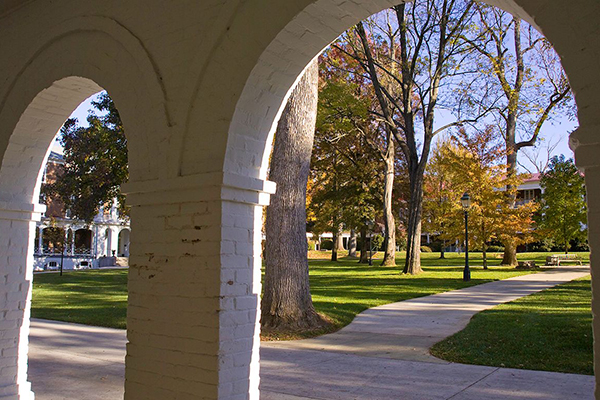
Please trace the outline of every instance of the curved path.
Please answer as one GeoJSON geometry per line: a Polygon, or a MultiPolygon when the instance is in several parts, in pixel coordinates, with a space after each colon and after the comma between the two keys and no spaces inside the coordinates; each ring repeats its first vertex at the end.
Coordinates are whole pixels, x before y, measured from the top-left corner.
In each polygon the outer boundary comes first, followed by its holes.
{"type": "MultiPolygon", "coordinates": [[[[359,314],[351,324],[336,333],[312,339],[286,342],[263,342],[261,348],[261,400],[352,399],[445,399],[461,400],[478,399],[593,399],[594,380],[592,376],[456,364],[443,361],[429,355],[428,348],[438,341],[462,329],[474,314],[483,310],[588,274],[590,267],[562,268],[498,281],[463,289],[376,307],[359,314]]],[[[33,320],[30,341],[30,376],[37,399],[112,399],[122,398],[125,331],[48,321],[33,320]]]]}

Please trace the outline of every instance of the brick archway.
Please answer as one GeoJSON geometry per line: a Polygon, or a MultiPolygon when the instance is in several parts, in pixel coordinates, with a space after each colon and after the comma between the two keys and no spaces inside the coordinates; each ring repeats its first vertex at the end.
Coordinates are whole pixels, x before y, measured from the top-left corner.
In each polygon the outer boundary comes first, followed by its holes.
{"type": "MultiPolygon", "coordinates": [[[[0,332],[15,343],[2,349],[0,376],[0,397],[32,398],[25,374],[34,220],[41,210],[36,204],[35,180],[49,143],[70,107],[101,86],[109,91],[121,113],[130,144],[130,177],[128,201],[133,207],[129,285],[128,336],[129,344],[126,365],[126,399],[198,398],[258,398],[258,302],[260,291],[260,225],[262,208],[275,188],[266,179],[266,153],[272,128],[288,92],[305,65],[335,37],[357,21],[393,4],[392,0],[315,0],[236,2],[149,2],[142,0],[98,2],[45,2],[8,0],[0,4],[0,73],[0,159],[0,274],[5,277],[0,294],[10,300],[0,311],[10,316],[11,326],[0,332]]],[[[537,25],[556,47],[575,91],[581,126],[571,137],[579,166],[586,169],[591,247],[599,248],[600,181],[597,128],[600,123],[600,82],[595,77],[600,61],[600,38],[597,29],[600,7],[597,1],[553,2],[538,0],[488,0],[537,25]]],[[[596,332],[600,332],[600,323],[595,319],[596,332]]],[[[594,288],[600,284],[594,275],[594,288]]]]}
{"type": "Polygon", "coordinates": [[[0,225],[2,233],[0,237],[0,274],[5,277],[0,288],[4,301],[1,308],[6,323],[0,330],[6,344],[1,351],[3,366],[0,370],[0,397],[29,399],[34,397],[27,379],[27,357],[35,224],[46,208],[38,203],[43,166],[49,154],[49,146],[65,120],[81,102],[104,87],[109,90],[118,107],[125,125],[131,127],[128,131],[128,139],[133,148],[130,152],[130,173],[133,179],[157,178],[160,174],[157,161],[161,162],[158,145],[169,123],[162,90],[152,66],[139,43],[131,40],[131,33],[104,18],[85,17],[72,19],[56,27],[46,36],[35,50],[21,52],[30,57],[23,64],[15,65],[18,73],[7,75],[0,100],[0,225]]]}
{"type": "MultiPolygon", "coordinates": [[[[351,26],[375,13],[396,4],[385,0],[358,1],[351,4],[325,0],[319,0],[311,4],[295,16],[278,34],[262,53],[252,71],[237,104],[229,130],[228,141],[224,164],[224,171],[263,180],[267,177],[269,156],[277,121],[292,88],[308,63],[341,33],[351,26]]],[[[600,89],[598,84],[591,76],[589,71],[598,68],[600,57],[591,50],[590,41],[595,49],[600,49],[600,38],[591,31],[578,25],[577,21],[590,14],[590,4],[582,4],[565,6],[524,0],[484,0],[488,4],[499,7],[525,20],[542,32],[551,41],[562,60],[576,97],[581,127],[570,135],[570,146],[575,152],[577,165],[586,172],[586,184],[588,188],[600,187],[600,175],[597,171],[598,162],[593,155],[597,150],[596,127],[600,110],[600,100],[590,97],[590,86],[600,89]],[[568,34],[564,33],[565,20],[571,21],[568,34]],[[592,109],[597,113],[593,116],[592,109]]],[[[596,216],[600,209],[600,198],[588,190],[590,236],[589,241],[592,248],[600,248],[600,236],[595,236],[593,225],[600,223],[596,216]]],[[[595,366],[600,364],[600,345],[595,344],[595,366]]],[[[255,215],[255,230],[260,230],[260,219],[255,215]]],[[[595,333],[599,331],[600,321],[594,318],[595,333]]],[[[592,270],[598,267],[592,258],[592,270]]],[[[592,7],[595,14],[599,12],[599,7],[592,7]]],[[[593,309],[597,310],[600,305],[594,302],[593,309]]],[[[255,252],[255,258],[259,257],[260,252],[255,252]]]]}

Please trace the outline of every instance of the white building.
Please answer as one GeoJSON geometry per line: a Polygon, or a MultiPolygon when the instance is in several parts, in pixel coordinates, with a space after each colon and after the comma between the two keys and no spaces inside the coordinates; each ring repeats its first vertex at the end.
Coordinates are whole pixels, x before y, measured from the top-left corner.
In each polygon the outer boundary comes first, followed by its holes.
{"type": "Polygon", "coordinates": [[[537,200],[541,197],[542,189],[540,184],[541,174],[539,173],[532,173],[529,177],[522,182],[517,188],[517,204],[523,204],[532,201],[537,200]]]}
{"type": "MultiPolygon", "coordinates": [[[[34,251],[34,266],[35,270],[52,269],[58,269],[62,265],[63,269],[74,269],[116,265],[128,265],[126,259],[129,255],[130,229],[129,221],[119,217],[117,201],[113,200],[112,204],[103,206],[90,225],[83,221],[70,218],[68,212],[64,212],[62,203],[57,199],[46,199],[47,210],[36,225],[36,235],[34,251]]],[[[63,155],[51,151],[42,178],[42,182],[50,182],[56,179],[64,163],[63,155]]],[[[45,201],[41,197],[40,202],[45,201]]]]}

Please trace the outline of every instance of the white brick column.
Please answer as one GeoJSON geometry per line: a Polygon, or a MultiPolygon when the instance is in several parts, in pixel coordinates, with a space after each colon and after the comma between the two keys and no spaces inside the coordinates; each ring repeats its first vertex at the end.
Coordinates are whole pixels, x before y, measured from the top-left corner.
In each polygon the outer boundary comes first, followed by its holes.
{"type": "Polygon", "coordinates": [[[36,226],[38,238],[38,251],[39,253],[43,253],[43,226],[38,226],[37,228],[36,226]]]}
{"type": "Polygon", "coordinates": [[[125,399],[258,399],[258,372],[260,272],[260,235],[262,208],[275,186],[260,180],[219,173],[179,177],[171,181],[130,183],[125,189],[131,207],[131,245],[129,279],[128,328],[128,348],[126,362],[125,399]]]}
{"type": "MultiPolygon", "coordinates": [[[[592,282],[592,304],[594,344],[594,366],[597,372],[600,364],[600,297],[597,293],[600,289],[600,259],[598,255],[600,248],[600,159],[598,155],[600,151],[600,144],[596,139],[600,126],[582,126],[570,135],[570,147],[574,149],[576,164],[585,174],[586,196],[588,211],[588,240],[591,252],[590,258],[592,282]]],[[[596,372],[595,377],[596,381],[595,398],[600,399],[600,375],[596,372]]]]}
{"type": "Polygon", "coordinates": [[[68,233],[69,229],[71,231],[70,250],[70,255],[74,255],[75,253],[75,231],[72,226],[66,226],[65,228],[68,233]]]}
{"type": "Polygon", "coordinates": [[[36,223],[40,218],[45,206],[37,204],[21,204],[0,202],[0,270],[0,399],[34,399],[30,384],[27,380],[27,360],[32,278],[33,278],[33,255],[36,227],[36,223]]]}

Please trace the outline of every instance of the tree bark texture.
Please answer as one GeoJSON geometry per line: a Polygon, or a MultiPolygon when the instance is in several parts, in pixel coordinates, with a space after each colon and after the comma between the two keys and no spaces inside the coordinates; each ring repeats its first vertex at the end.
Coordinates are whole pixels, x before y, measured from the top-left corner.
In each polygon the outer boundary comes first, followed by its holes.
{"type": "Polygon", "coordinates": [[[361,246],[359,263],[362,263],[367,264],[369,261],[369,246],[367,234],[367,227],[363,226],[360,233],[361,237],[361,246]]]}
{"type": "MultiPolygon", "coordinates": [[[[507,120],[506,131],[506,139],[505,139],[507,151],[507,176],[512,177],[517,173],[517,158],[516,135],[516,128],[517,120],[516,111],[512,112],[509,112],[507,120]]],[[[517,265],[517,254],[515,242],[508,240],[503,243],[505,248],[501,264],[506,265],[513,266],[517,265]]],[[[507,201],[510,207],[514,207],[516,202],[516,194],[511,193],[511,187],[507,187],[507,201]]]]}
{"type": "Polygon", "coordinates": [[[350,237],[348,243],[348,257],[353,257],[353,258],[357,257],[357,247],[356,232],[354,229],[350,229],[350,237]]]}
{"type": "Polygon", "coordinates": [[[271,163],[269,179],[277,183],[277,192],[272,198],[266,214],[265,278],[263,290],[261,323],[264,330],[291,331],[317,328],[323,326],[325,322],[314,309],[310,295],[306,231],[306,189],[315,128],[318,90],[318,69],[316,60],[311,63],[293,91],[278,123],[271,163]]]}
{"type": "Polygon", "coordinates": [[[382,261],[382,266],[395,266],[396,264],[395,256],[396,246],[396,231],[395,220],[392,205],[393,188],[395,173],[395,146],[392,138],[390,136],[386,154],[385,165],[384,202],[383,206],[385,229],[384,257],[382,261]]]}
{"type": "Polygon", "coordinates": [[[410,179],[410,198],[408,214],[407,233],[407,243],[406,258],[403,273],[412,274],[417,274],[422,272],[420,260],[421,252],[420,253],[421,241],[421,221],[423,201],[423,174],[415,173],[411,173],[409,177],[410,179]]]}
{"type": "Polygon", "coordinates": [[[337,246],[339,235],[339,231],[335,228],[332,233],[332,240],[333,244],[332,246],[331,261],[337,261],[338,253],[338,244],[337,246]]]}
{"type": "Polygon", "coordinates": [[[509,266],[513,266],[517,265],[517,256],[516,245],[512,242],[508,242],[503,243],[505,248],[503,256],[503,259],[501,263],[503,265],[509,266]]]}
{"type": "MultiPolygon", "coordinates": [[[[484,241],[482,244],[483,267],[484,271],[488,269],[487,250],[487,243],[484,241]]],[[[483,217],[481,227],[482,235],[484,238],[487,237],[485,222],[483,222],[483,217]]]]}

